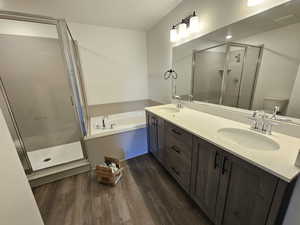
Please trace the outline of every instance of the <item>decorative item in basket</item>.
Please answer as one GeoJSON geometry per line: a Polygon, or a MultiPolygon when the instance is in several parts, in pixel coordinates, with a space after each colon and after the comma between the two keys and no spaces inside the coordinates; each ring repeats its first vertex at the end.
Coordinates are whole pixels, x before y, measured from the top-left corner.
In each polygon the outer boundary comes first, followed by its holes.
{"type": "Polygon", "coordinates": [[[120,160],[114,158],[108,157],[104,157],[105,161],[104,159],[105,163],[104,164],[98,165],[96,167],[96,175],[97,179],[100,183],[112,185],[116,185],[121,178],[123,174],[123,170],[122,163],[120,160]]]}

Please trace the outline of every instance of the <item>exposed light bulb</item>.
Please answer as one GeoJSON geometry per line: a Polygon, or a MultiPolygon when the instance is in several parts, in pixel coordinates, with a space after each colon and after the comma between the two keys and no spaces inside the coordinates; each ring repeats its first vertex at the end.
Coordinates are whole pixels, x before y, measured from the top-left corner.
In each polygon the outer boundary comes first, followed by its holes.
{"type": "Polygon", "coordinates": [[[251,7],[258,5],[262,3],[263,3],[264,0],[248,0],[248,6],[251,7]]]}
{"type": "Polygon", "coordinates": [[[175,26],[174,25],[170,31],[170,41],[172,42],[176,42],[178,38],[177,30],[175,26]]]}
{"type": "Polygon", "coordinates": [[[189,35],[188,34],[187,25],[182,21],[181,25],[180,23],[179,26],[179,31],[178,35],[180,39],[185,38],[189,35]]]}
{"type": "Polygon", "coordinates": [[[229,34],[229,35],[226,36],[227,41],[228,40],[232,38],[233,36],[229,34]]]}
{"type": "Polygon", "coordinates": [[[190,21],[189,32],[191,33],[195,33],[199,32],[200,28],[200,23],[199,18],[200,17],[196,16],[195,10],[192,17],[191,16],[189,23],[190,21]]]}

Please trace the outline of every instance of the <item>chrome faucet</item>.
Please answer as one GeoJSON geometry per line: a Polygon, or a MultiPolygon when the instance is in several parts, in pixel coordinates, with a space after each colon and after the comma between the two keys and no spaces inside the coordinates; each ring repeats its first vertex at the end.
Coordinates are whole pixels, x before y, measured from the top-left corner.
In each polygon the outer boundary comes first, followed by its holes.
{"type": "Polygon", "coordinates": [[[182,109],[183,107],[181,100],[182,100],[181,96],[176,95],[176,96],[173,97],[177,100],[176,108],[177,107],[178,109],[182,109]]]}
{"type": "Polygon", "coordinates": [[[193,95],[189,94],[191,95],[188,95],[188,100],[189,102],[193,102],[193,95]]]}
{"type": "Polygon", "coordinates": [[[106,129],[106,121],[104,120],[108,119],[108,116],[103,116],[102,119],[102,129],[106,129]]]}
{"type": "Polygon", "coordinates": [[[266,134],[271,135],[272,133],[272,129],[274,125],[278,125],[275,123],[273,123],[272,118],[268,118],[264,111],[254,111],[252,115],[252,117],[248,118],[251,120],[250,129],[266,134]]]}
{"type": "Polygon", "coordinates": [[[277,115],[280,110],[279,106],[275,106],[273,110],[273,113],[271,119],[277,120],[277,115]]]}

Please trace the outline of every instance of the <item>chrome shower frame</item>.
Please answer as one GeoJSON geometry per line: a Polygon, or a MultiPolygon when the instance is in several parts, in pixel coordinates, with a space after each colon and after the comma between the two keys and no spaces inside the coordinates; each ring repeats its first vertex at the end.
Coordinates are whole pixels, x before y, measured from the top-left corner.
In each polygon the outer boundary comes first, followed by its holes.
{"type": "MultiPolygon", "coordinates": [[[[84,114],[87,117],[87,101],[83,85],[83,81],[82,74],[75,61],[79,57],[77,48],[75,42],[70,33],[71,40],[74,45],[74,56],[72,56],[71,47],[69,42],[68,35],[69,29],[65,20],[63,19],[58,19],[51,17],[11,11],[0,10],[0,19],[4,19],[18,21],[31,22],[35,23],[55,25],[57,30],[59,44],[60,46],[64,62],[66,66],[68,76],[71,100],[73,106],[75,117],[77,121],[78,128],[80,131],[80,139],[84,156],[87,160],[87,153],[83,143],[84,137],[86,136],[88,127],[87,126],[87,118],[83,118],[83,114],[79,112],[79,110],[83,104],[82,110],[84,110],[84,114]],[[81,104],[79,88],[81,90],[83,102],[81,104]],[[78,80],[80,86],[77,85],[76,80],[78,80]]],[[[15,119],[12,111],[9,104],[9,100],[1,81],[1,92],[4,97],[7,109],[9,113],[11,120],[7,122],[12,124],[15,130],[19,144],[17,149],[20,157],[24,157],[24,162],[26,165],[23,164],[25,172],[29,174],[33,172],[26,150],[15,119]]]]}
{"type": "MultiPolygon", "coordinates": [[[[259,53],[257,65],[254,77],[254,81],[250,100],[250,104],[249,109],[251,109],[253,104],[254,95],[257,83],[257,80],[261,64],[263,53],[263,51],[264,45],[259,45],[259,46],[247,44],[243,44],[234,42],[227,42],[216,45],[200,50],[193,50],[192,61],[192,69],[191,90],[190,94],[194,96],[194,91],[195,69],[196,54],[201,53],[211,49],[223,46],[226,46],[225,57],[225,61],[223,70],[222,75],[222,81],[219,99],[219,104],[223,104],[223,100],[226,89],[226,83],[225,79],[228,72],[224,72],[228,69],[229,60],[230,46],[246,48],[245,49],[245,53],[243,58],[243,62],[241,78],[244,74],[244,64],[246,60],[247,56],[247,51],[248,47],[252,47],[259,48],[259,53]]],[[[239,99],[241,94],[241,90],[239,87],[239,92],[237,98],[239,99]]]]}

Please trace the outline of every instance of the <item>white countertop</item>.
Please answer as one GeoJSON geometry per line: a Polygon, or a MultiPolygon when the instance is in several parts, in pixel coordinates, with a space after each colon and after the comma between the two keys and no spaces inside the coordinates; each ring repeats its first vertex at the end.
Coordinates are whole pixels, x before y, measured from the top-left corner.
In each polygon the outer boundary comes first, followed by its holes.
{"type": "Polygon", "coordinates": [[[151,107],[147,107],[146,110],[166,120],[203,139],[248,162],[288,182],[292,181],[300,172],[300,168],[296,167],[294,164],[296,160],[298,152],[300,148],[300,139],[275,132],[271,135],[266,135],[270,138],[277,142],[280,146],[280,150],[269,151],[257,150],[245,148],[241,146],[223,138],[218,132],[219,129],[226,128],[236,128],[248,130],[250,131],[250,125],[223,118],[206,113],[187,108],[180,109],[180,113],[171,113],[160,110],[163,107],[174,107],[174,105],[164,105],[151,107]]]}

